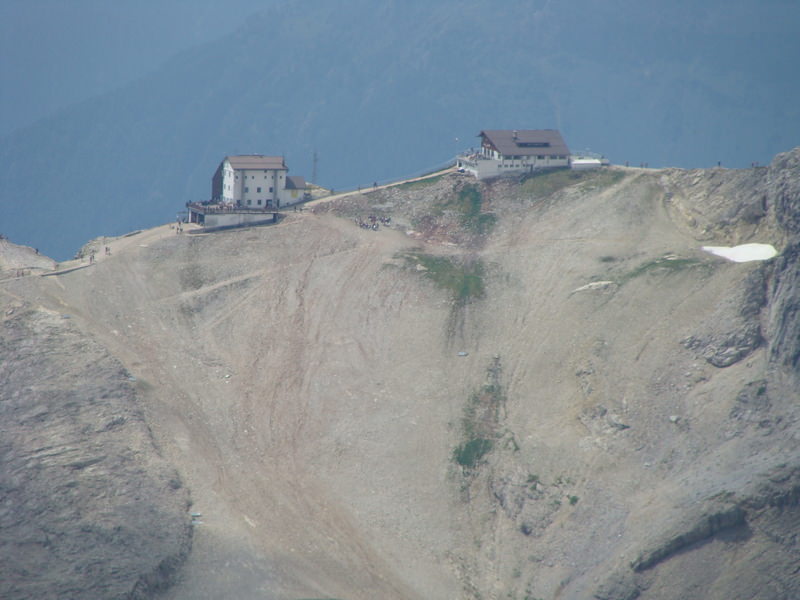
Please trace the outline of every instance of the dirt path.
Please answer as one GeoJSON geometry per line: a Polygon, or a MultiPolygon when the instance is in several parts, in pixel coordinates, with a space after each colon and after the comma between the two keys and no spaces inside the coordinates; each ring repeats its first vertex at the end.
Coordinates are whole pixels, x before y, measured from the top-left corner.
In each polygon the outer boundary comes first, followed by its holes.
{"type": "Polygon", "coordinates": [[[436,172],[404,180],[389,183],[375,186],[368,186],[363,188],[335,194],[304,203],[302,207],[312,207],[355,195],[366,194],[372,192],[391,188],[405,184],[439,177],[445,174],[455,172],[455,167],[451,167],[436,172]]]}

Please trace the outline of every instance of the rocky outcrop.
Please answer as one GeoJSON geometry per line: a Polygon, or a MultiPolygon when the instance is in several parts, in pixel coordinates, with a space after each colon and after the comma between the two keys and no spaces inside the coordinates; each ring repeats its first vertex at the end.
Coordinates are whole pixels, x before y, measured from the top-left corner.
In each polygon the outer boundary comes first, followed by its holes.
{"type": "Polygon", "coordinates": [[[777,156],[768,168],[725,174],[721,172],[671,172],[662,178],[669,199],[693,228],[699,237],[713,231],[719,235],[723,228],[729,241],[753,241],[746,237],[754,232],[751,225],[766,219],[785,245],[778,257],[751,273],[742,292],[733,297],[723,299],[705,330],[684,340],[684,345],[696,351],[716,367],[726,367],[740,361],[767,340],[772,361],[795,370],[800,366],[800,228],[800,148],[777,156]],[[759,312],[769,304],[767,331],[762,331],[759,312]]]}
{"type": "Polygon", "coordinates": [[[790,369],[796,376],[800,363],[800,147],[789,152],[778,155],[770,165],[767,191],[769,204],[773,207],[776,220],[787,240],[786,245],[782,252],[774,261],[773,272],[770,288],[770,311],[768,323],[768,334],[770,354],[773,361],[790,369]]]}
{"type": "Polygon", "coordinates": [[[684,346],[695,351],[711,364],[720,368],[729,366],[744,359],[763,343],[760,321],[760,313],[766,302],[766,274],[764,268],[758,268],[747,276],[741,289],[735,294],[721,300],[711,319],[707,322],[703,331],[682,341],[684,346]]]}
{"type": "MultiPolygon", "coordinates": [[[[800,241],[786,247],[780,256],[775,258],[770,288],[770,308],[768,322],[768,338],[771,359],[776,363],[788,368],[796,376],[800,367],[800,241]]],[[[800,205],[797,212],[800,214],[800,205]]]]}
{"type": "MultiPolygon", "coordinates": [[[[794,574],[800,555],[795,542],[796,531],[800,522],[800,478],[796,467],[781,465],[767,472],[754,483],[738,492],[721,491],[708,498],[673,521],[672,526],[652,536],[636,554],[634,560],[614,572],[592,595],[597,600],[690,597],[701,581],[704,597],[747,598],[796,598],[800,592],[800,580],[794,574]],[[682,580],[663,581],[677,572],[682,573],[682,580]],[[738,568],[745,569],[750,574],[746,580],[739,575],[738,568]]],[[[654,532],[659,530],[659,523],[652,523],[654,532]]]]}
{"type": "Polygon", "coordinates": [[[191,527],[187,513],[188,494],[175,470],[158,455],[137,400],[133,380],[105,349],[73,327],[68,316],[8,304],[2,307],[0,326],[0,417],[2,428],[0,439],[0,528],[4,532],[0,542],[0,596],[6,599],[91,598],[144,599],[167,586],[191,548],[191,527]]]}
{"type": "Polygon", "coordinates": [[[768,170],[767,191],[766,199],[769,205],[774,211],[777,222],[790,238],[800,236],[800,148],[796,148],[792,151],[780,154],[773,160],[768,170]]]}
{"type": "Polygon", "coordinates": [[[746,512],[739,506],[733,505],[708,510],[696,517],[692,523],[666,535],[660,542],[640,553],[630,566],[637,573],[651,568],[681,551],[687,549],[692,545],[706,542],[719,533],[730,529],[744,526],[746,522],[746,512]]]}

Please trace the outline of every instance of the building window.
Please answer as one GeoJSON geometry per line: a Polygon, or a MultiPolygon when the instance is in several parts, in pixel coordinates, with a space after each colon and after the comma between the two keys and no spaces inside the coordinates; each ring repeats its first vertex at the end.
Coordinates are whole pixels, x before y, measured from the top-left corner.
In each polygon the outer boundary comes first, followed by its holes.
{"type": "Polygon", "coordinates": [[[257,203],[259,206],[262,204],[262,200],[260,199],[259,200],[258,198],[257,203]]]}
{"type": "Polygon", "coordinates": [[[247,205],[250,206],[252,204],[252,200],[248,199],[247,201],[247,205]]]}
{"type": "Polygon", "coordinates": [[[261,187],[257,187],[257,193],[261,193],[262,189],[261,191],[261,187]]]}
{"type": "Polygon", "coordinates": [[[270,187],[269,190],[270,193],[274,192],[273,191],[273,187],[270,187]]]}
{"type": "Polygon", "coordinates": [[[245,193],[248,193],[249,191],[249,189],[246,185],[244,189],[245,193]]]}

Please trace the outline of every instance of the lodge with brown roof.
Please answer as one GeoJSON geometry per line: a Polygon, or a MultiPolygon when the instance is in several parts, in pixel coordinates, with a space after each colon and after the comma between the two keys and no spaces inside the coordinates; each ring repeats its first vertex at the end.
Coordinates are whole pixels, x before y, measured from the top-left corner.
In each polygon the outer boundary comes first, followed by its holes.
{"type": "Polygon", "coordinates": [[[461,170],[472,174],[479,179],[508,175],[517,175],[541,169],[568,167],[570,163],[570,152],[560,133],[556,130],[485,130],[480,132],[481,143],[479,151],[461,155],[457,159],[457,167],[461,170]]]}

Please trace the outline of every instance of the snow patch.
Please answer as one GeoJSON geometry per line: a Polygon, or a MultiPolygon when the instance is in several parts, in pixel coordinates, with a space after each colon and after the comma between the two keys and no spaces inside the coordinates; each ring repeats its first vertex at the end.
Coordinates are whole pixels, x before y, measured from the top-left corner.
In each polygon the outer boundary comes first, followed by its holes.
{"type": "Polygon", "coordinates": [[[581,286],[571,291],[570,295],[578,292],[590,290],[604,290],[611,286],[618,285],[612,281],[597,281],[581,286]]]}
{"type": "Polygon", "coordinates": [[[772,258],[778,254],[776,249],[770,244],[749,243],[732,247],[720,246],[703,246],[702,250],[727,259],[736,262],[762,261],[772,258]]]}

